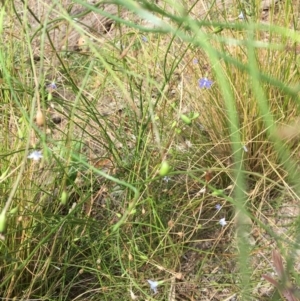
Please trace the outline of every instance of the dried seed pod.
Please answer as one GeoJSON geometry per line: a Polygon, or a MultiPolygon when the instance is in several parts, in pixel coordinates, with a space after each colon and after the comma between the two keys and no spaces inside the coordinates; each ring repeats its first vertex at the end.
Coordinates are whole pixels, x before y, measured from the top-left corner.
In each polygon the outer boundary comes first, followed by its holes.
{"type": "Polygon", "coordinates": [[[86,47],[87,43],[87,39],[84,37],[80,37],[77,41],[77,42],[74,48],[75,51],[81,51],[85,49],[86,49],[87,45],[86,47]]]}
{"type": "Polygon", "coordinates": [[[212,172],[209,170],[205,172],[205,180],[206,184],[209,183],[212,178],[212,172]]]}
{"type": "Polygon", "coordinates": [[[44,115],[41,110],[38,110],[36,116],[36,124],[39,126],[43,126],[45,123],[45,119],[44,115]]]}
{"type": "Polygon", "coordinates": [[[53,123],[56,124],[60,124],[62,122],[62,118],[59,116],[53,116],[52,119],[53,123]]]}

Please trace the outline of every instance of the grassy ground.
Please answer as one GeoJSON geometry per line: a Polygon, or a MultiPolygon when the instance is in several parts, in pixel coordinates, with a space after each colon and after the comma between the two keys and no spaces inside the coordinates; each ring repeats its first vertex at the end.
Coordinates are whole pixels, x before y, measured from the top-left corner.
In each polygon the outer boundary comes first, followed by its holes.
{"type": "MultiPolygon", "coordinates": [[[[299,141],[299,1],[283,1],[263,11],[259,3],[203,3],[198,1],[142,1],[139,5],[134,1],[119,1],[113,24],[106,33],[97,34],[83,26],[80,21],[69,18],[70,1],[29,1],[32,14],[24,8],[22,1],[7,1],[1,9],[0,79],[1,155],[0,175],[1,203],[0,225],[1,239],[0,295],[5,300],[282,300],[298,300],[297,291],[288,294],[299,281],[299,202],[300,190],[298,178],[299,141]],[[291,281],[281,274],[280,253],[291,281]],[[281,280],[276,291],[277,283],[269,277],[281,280]],[[73,40],[64,34],[70,30],[73,40]]],[[[102,8],[89,7],[98,18],[103,12],[102,8]]],[[[78,9],[81,1],[75,1],[78,9]]]]}

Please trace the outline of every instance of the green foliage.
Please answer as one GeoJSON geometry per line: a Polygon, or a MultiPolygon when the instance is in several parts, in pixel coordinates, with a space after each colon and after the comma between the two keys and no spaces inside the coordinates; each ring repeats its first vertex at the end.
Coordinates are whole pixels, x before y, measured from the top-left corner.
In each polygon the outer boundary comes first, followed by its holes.
{"type": "MultiPolygon", "coordinates": [[[[0,7],[0,113],[2,117],[0,179],[0,254],[2,264],[0,270],[0,294],[4,299],[91,300],[173,300],[178,299],[211,300],[213,295],[226,299],[235,296],[236,300],[267,300],[274,290],[260,277],[272,271],[271,250],[279,249],[286,262],[286,269],[292,283],[283,280],[283,285],[299,284],[297,254],[299,247],[299,185],[298,181],[299,137],[299,35],[298,29],[299,12],[294,11],[295,3],[288,1],[265,9],[254,3],[225,3],[213,0],[204,10],[202,1],[115,1],[119,8],[113,14],[100,6],[77,0],[72,5],[80,4],[88,10],[76,16],[80,19],[91,12],[114,21],[114,27],[105,34],[97,34],[69,15],[73,8],[58,1],[50,1],[41,24],[37,22],[39,11],[28,0],[31,10],[25,10],[21,1],[7,1],[0,7]],[[74,37],[79,32],[76,48],[60,47],[52,31],[65,25],[74,37]],[[147,280],[155,281],[150,288],[147,280]]],[[[278,285],[279,294],[283,298],[284,290],[278,285]]],[[[39,6],[49,2],[40,0],[39,6]]],[[[72,42],[67,36],[64,41],[72,42]]]]}

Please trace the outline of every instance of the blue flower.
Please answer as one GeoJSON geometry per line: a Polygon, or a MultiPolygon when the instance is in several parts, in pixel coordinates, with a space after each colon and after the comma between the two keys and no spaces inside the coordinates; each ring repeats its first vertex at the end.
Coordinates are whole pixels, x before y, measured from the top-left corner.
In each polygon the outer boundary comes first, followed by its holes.
{"type": "Polygon", "coordinates": [[[219,220],[219,224],[223,227],[228,223],[226,222],[225,218],[226,217],[222,218],[219,220]]]}
{"type": "Polygon", "coordinates": [[[164,182],[168,183],[169,182],[171,178],[167,176],[164,176],[163,179],[164,182]]]}
{"type": "Polygon", "coordinates": [[[213,83],[213,81],[207,79],[207,78],[203,78],[198,80],[198,84],[200,88],[210,88],[213,83]]]}
{"type": "Polygon", "coordinates": [[[40,151],[35,151],[37,150],[33,151],[30,155],[27,156],[28,159],[33,159],[31,160],[37,161],[41,159],[42,158],[43,158],[42,152],[40,151]]]}
{"type": "Polygon", "coordinates": [[[222,207],[220,204],[216,204],[215,207],[218,212],[222,207]]]}
{"type": "Polygon", "coordinates": [[[148,284],[149,282],[150,288],[154,293],[155,295],[157,292],[157,288],[159,283],[157,281],[147,280],[148,284]]]}
{"type": "Polygon", "coordinates": [[[141,38],[143,42],[147,43],[148,41],[147,37],[146,36],[142,36],[141,38]]]}
{"type": "Polygon", "coordinates": [[[54,81],[48,85],[47,88],[51,90],[53,90],[57,89],[57,87],[54,81]]]}
{"type": "Polygon", "coordinates": [[[196,58],[193,59],[193,64],[198,64],[198,59],[196,58]]]}

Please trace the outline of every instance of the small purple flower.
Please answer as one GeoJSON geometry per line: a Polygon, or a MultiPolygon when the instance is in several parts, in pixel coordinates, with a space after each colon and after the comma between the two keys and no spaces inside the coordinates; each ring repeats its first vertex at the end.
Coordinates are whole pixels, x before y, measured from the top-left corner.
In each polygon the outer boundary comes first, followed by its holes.
{"type": "Polygon", "coordinates": [[[210,88],[213,83],[213,81],[207,79],[207,78],[203,78],[198,80],[198,84],[200,88],[210,88]]]}
{"type": "Polygon", "coordinates": [[[218,212],[222,207],[220,204],[216,204],[215,207],[218,212]]]}
{"type": "Polygon", "coordinates": [[[57,89],[57,87],[54,81],[48,85],[47,88],[51,90],[53,90],[57,89]]]}
{"type": "Polygon", "coordinates": [[[47,86],[47,89],[49,93],[51,93],[55,90],[57,89],[56,83],[53,81],[52,83],[47,86]]]}
{"type": "Polygon", "coordinates": [[[244,15],[242,11],[238,16],[239,19],[243,20],[244,19],[244,15]]]}
{"type": "Polygon", "coordinates": [[[198,64],[198,59],[196,58],[193,59],[193,64],[198,64]]]}
{"type": "Polygon", "coordinates": [[[29,159],[32,159],[33,161],[37,161],[41,159],[42,157],[43,159],[42,151],[38,151],[36,150],[34,151],[26,157],[29,159]]]}
{"type": "Polygon", "coordinates": [[[149,282],[150,288],[154,293],[155,295],[157,292],[157,288],[159,283],[157,281],[147,280],[148,284],[149,282]]]}
{"type": "Polygon", "coordinates": [[[146,36],[142,36],[141,38],[143,42],[147,43],[148,41],[147,37],[146,36]]]}

